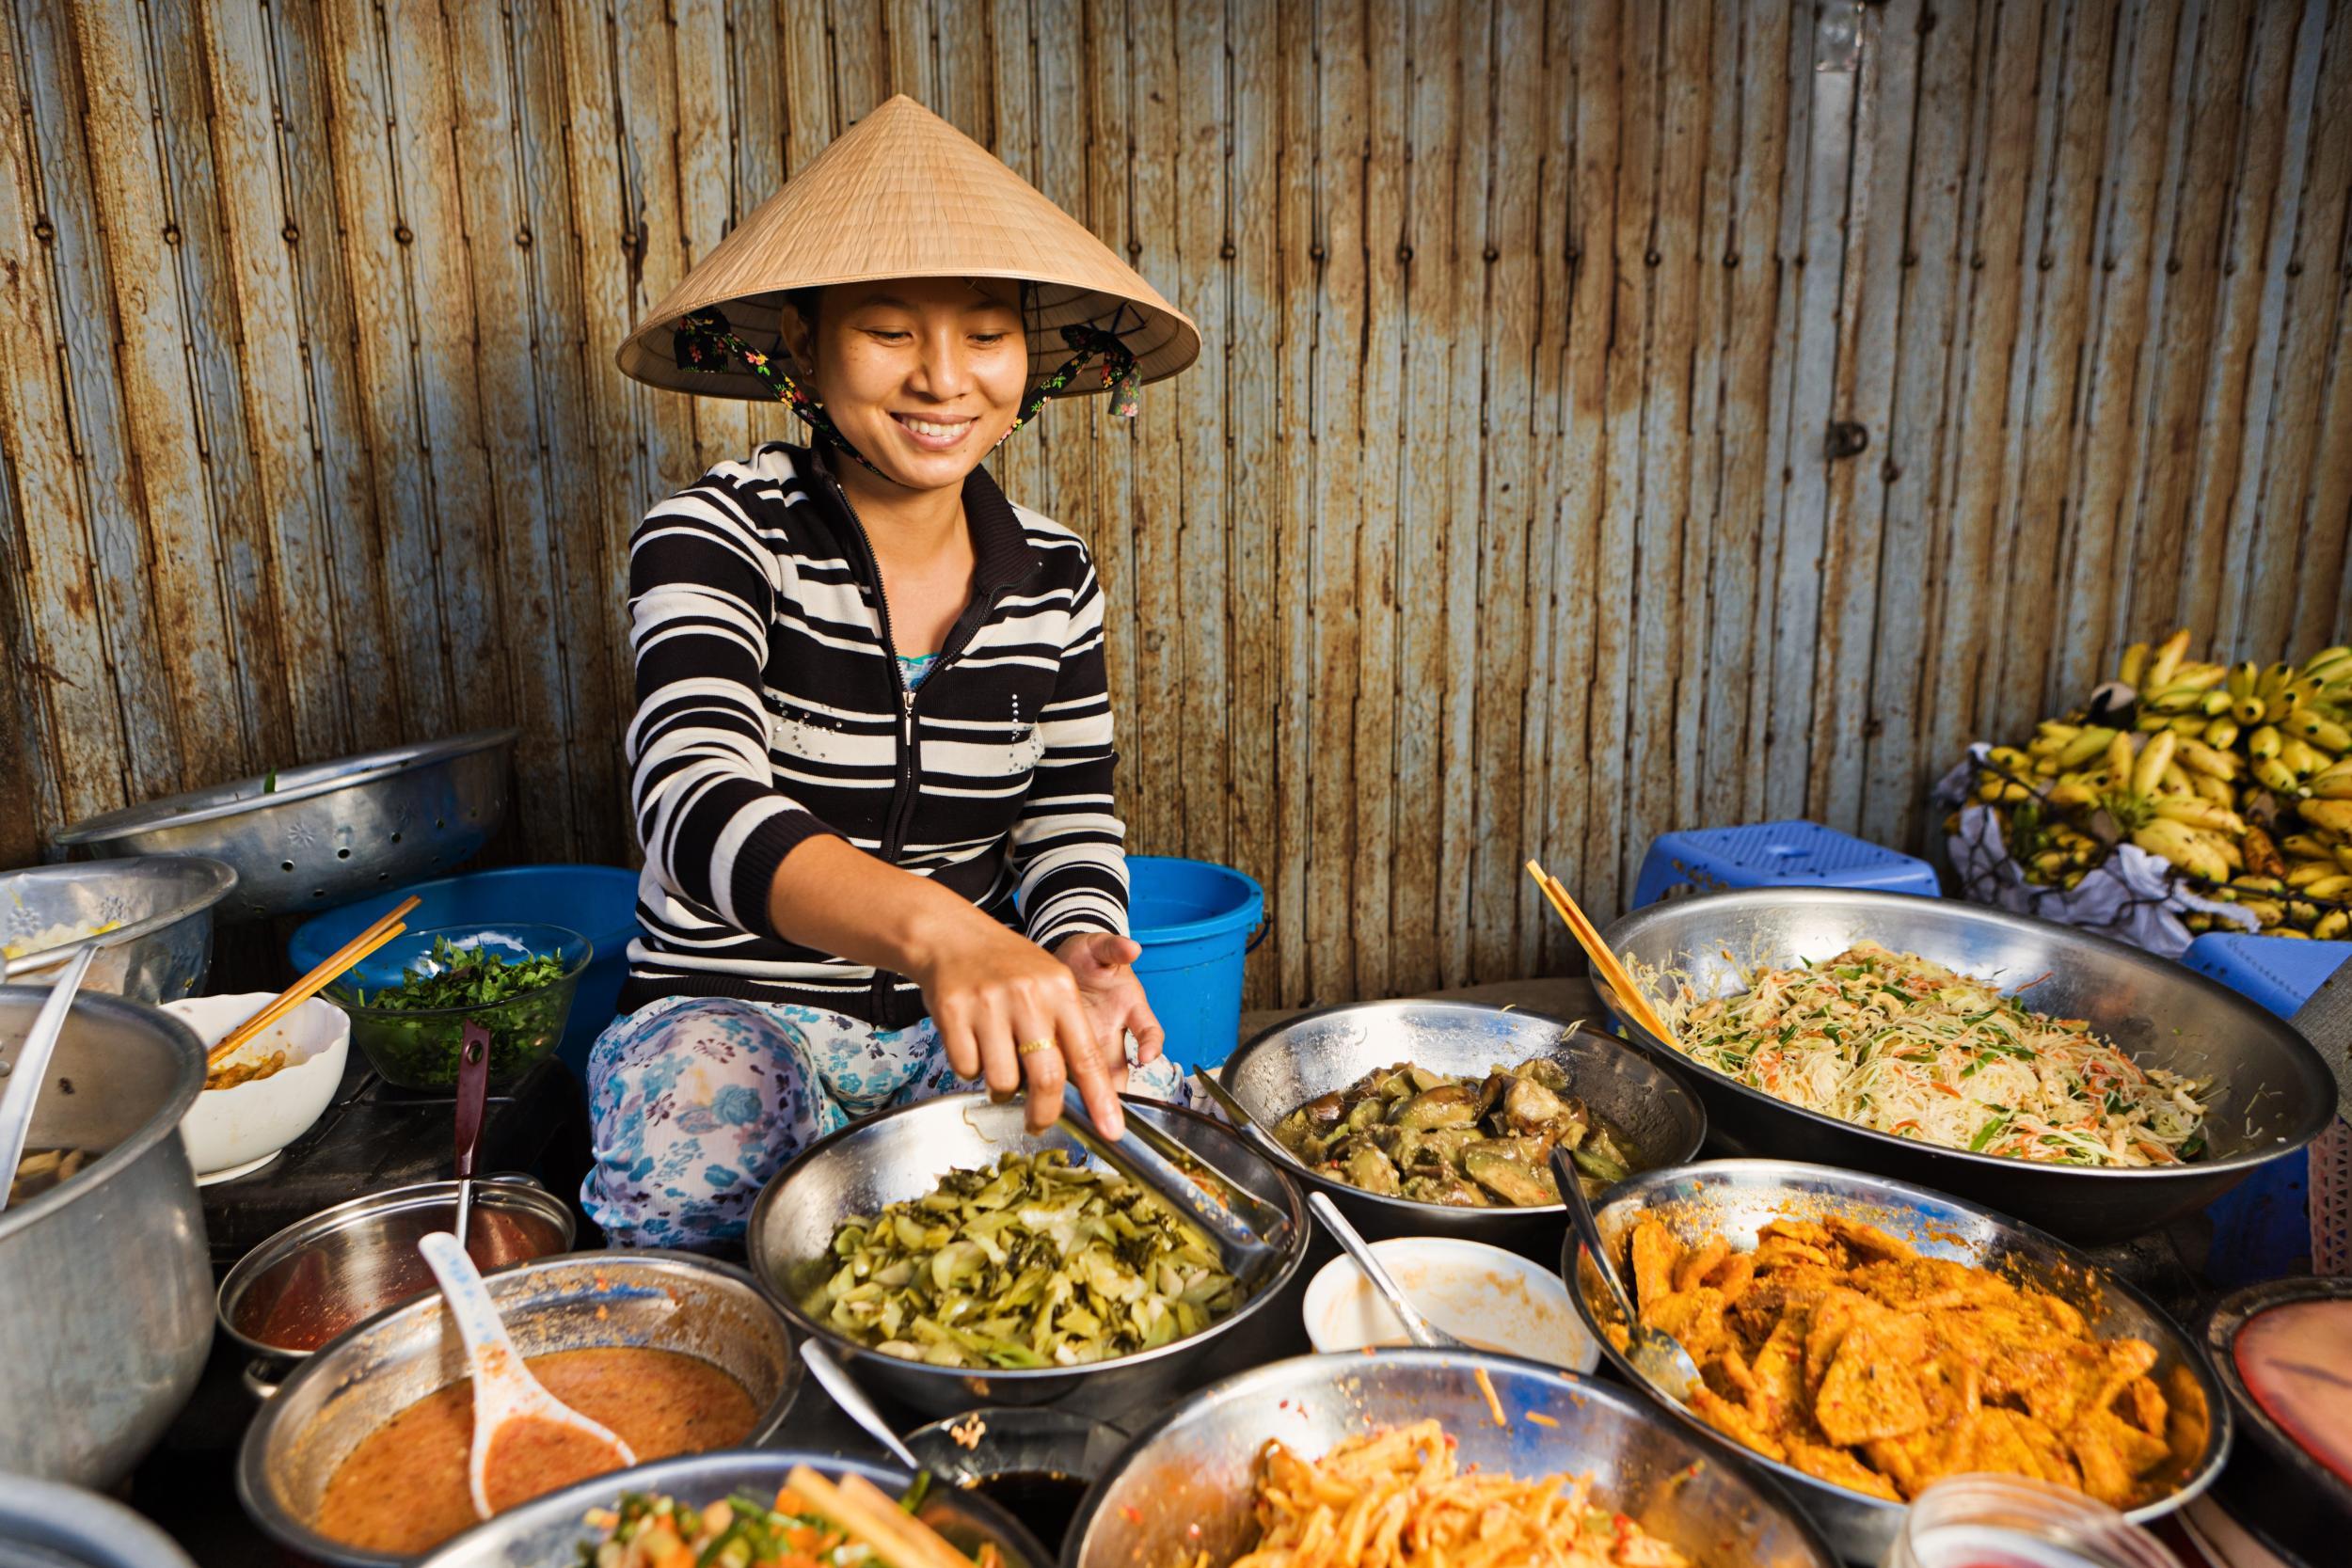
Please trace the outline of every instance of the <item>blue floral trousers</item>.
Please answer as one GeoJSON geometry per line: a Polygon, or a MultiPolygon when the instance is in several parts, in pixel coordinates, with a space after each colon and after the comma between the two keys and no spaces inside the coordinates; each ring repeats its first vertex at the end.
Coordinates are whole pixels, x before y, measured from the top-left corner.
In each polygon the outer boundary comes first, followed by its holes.
{"type": "MultiPolygon", "coordinates": [[[[973,1086],[953,1073],[930,1020],[901,1030],[882,1030],[830,1010],[733,999],[679,997],[661,1000],[614,1020],[593,1047],[589,1068],[594,1165],[581,1186],[582,1206],[614,1245],[705,1249],[740,1241],[754,1202],[764,1184],[807,1145],[849,1122],[890,1107],[973,1086]]],[[[1179,1070],[1164,1059],[1130,1071],[1129,1094],[1180,1100],[1179,1070]]]]}

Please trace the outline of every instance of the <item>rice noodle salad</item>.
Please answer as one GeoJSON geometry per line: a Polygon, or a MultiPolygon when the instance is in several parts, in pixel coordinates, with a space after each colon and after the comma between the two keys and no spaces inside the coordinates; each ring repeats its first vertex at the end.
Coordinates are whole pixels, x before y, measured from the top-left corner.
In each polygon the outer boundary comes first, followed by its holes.
{"type": "Polygon", "coordinates": [[[2207,1081],[2139,1067],[2084,1022],[2031,1012],[2019,998],[1924,958],[1864,942],[1828,960],[1788,969],[1740,965],[1745,991],[1704,1000],[1689,986],[1661,986],[1656,970],[1635,971],[1686,1056],[1781,1101],[1881,1132],[1969,1152],[2081,1166],[2146,1167],[2178,1164],[2203,1152],[2207,1081]]]}

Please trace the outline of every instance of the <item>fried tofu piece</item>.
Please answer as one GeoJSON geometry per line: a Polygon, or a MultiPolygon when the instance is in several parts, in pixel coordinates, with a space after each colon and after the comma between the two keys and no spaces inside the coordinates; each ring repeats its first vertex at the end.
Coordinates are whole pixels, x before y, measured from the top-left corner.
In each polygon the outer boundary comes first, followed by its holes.
{"type": "Polygon", "coordinates": [[[1928,1424],[1930,1415],[1919,1371],[1931,1359],[1931,1349],[1926,1318],[1916,1313],[1888,1313],[1855,1323],[1846,1334],[1821,1382],[1814,1402],[1814,1419],[1831,1442],[1843,1448],[1904,1434],[1928,1424]]]}
{"type": "Polygon", "coordinates": [[[1694,1362],[1704,1362],[1726,1338],[1722,1293],[1708,1286],[1693,1291],[1668,1293],[1653,1305],[1645,1303],[1639,1309],[1643,1323],[1678,1339],[1694,1362]]]}
{"type": "Polygon", "coordinates": [[[1845,1243],[1849,1251],[1863,1260],[1906,1260],[1918,1257],[1915,1248],[1908,1243],[1877,1227],[1839,1215],[1829,1215],[1822,1222],[1824,1229],[1833,1237],[1845,1243]]]}
{"type": "Polygon", "coordinates": [[[1852,1271],[1850,1286],[1899,1310],[1931,1311],[1976,1306],[2010,1305],[2016,1300],[2015,1289],[1997,1277],[1949,1259],[1917,1257],[1867,1263],[1852,1271]]]}
{"type": "Polygon", "coordinates": [[[1756,1262],[1752,1254],[1737,1253],[1727,1258],[1704,1283],[1711,1285],[1722,1292],[1728,1307],[1740,1303],[1750,1290],[1756,1275],[1756,1262]]]}
{"type": "Polygon", "coordinates": [[[1776,1461],[1787,1460],[1787,1449],[1777,1439],[1754,1421],[1745,1407],[1726,1400],[1710,1388],[1702,1386],[1692,1391],[1691,1405],[1692,1410],[1718,1429],[1748,1448],[1776,1461]]]}
{"type": "Polygon", "coordinates": [[[1804,1352],[1804,1384],[1809,1396],[1817,1394],[1833,1360],[1849,1331],[1865,1318],[1881,1314],[1886,1310],[1861,1294],[1841,1288],[1828,1292],[1812,1312],[1804,1352]]]}
{"type": "Polygon", "coordinates": [[[1779,1430],[1792,1424],[1806,1408],[1808,1392],[1804,1381],[1804,1345],[1811,1311],[1800,1308],[1784,1314],[1749,1365],[1752,1386],[1748,1401],[1751,1413],[1769,1429],[1779,1430]]]}
{"type": "Polygon", "coordinates": [[[1890,1501],[1903,1501],[1902,1497],[1889,1481],[1867,1466],[1844,1449],[1792,1439],[1787,1443],[1787,1463],[1818,1479],[1890,1501]]]}
{"type": "Polygon", "coordinates": [[[1635,1227],[1629,1249],[1636,1307],[1645,1314],[1651,1304],[1674,1292],[1673,1271],[1679,1249],[1666,1227],[1654,1219],[1645,1219],[1635,1227]]]}
{"type": "Polygon", "coordinates": [[[1708,1275],[1730,1255],[1729,1243],[1719,1234],[1684,1256],[1674,1269],[1674,1289],[1679,1291],[1691,1291],[1708,1282],[1708,1275]]]}
{"type": "Polygon", "coordinates": [[[2135,1380],[2124,1389],[2125,1418],[2140,1430],[2162,1441],[2166,1438],[2169,1405],[2162,1393],[2149,1378],[2142,1376],[2135,1380]]]}
{"type": "Polygon", "coordinates": [[[2132,1427],[2110,1411],[2100,1409],[2090,1412],[2063,1435],[2080,1469],[2082,1490],[2090,1496],[2119,1509],[2129,1509],[2138,1497],[2138,1479],[2163,1463],[2169,1451],[2163,1443],[2132,1427]]]}

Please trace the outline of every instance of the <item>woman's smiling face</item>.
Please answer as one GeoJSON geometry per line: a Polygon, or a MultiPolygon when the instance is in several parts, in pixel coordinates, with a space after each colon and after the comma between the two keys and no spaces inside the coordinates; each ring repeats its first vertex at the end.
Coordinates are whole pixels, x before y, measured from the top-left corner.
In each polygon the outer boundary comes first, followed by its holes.
{"type": "Polygon", "coordinates": [[[801,357],[813,365],[813,389],[842,436],[886,476],[914,490],[957,487],[1009,431],[1017,416],[1027,375],[1028,357],[1016,281],[947,277],[836,286],[821,291],[813,336],[795,344],[801,357]]]}

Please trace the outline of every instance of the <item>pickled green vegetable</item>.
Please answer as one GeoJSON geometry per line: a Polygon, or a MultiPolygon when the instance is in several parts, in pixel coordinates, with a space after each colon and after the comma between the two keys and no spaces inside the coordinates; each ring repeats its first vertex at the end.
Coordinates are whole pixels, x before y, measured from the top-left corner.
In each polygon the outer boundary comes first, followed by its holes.
{"type": "Polygon", "coordinates": [[[877,1216],[853,1218],[837,1228],[831,1248],[838,1267],[804,1306],[811,1317],[882,1353],[946,1367],[1031,1369],[1082,1365],[1148,1350],[1200,1332],[1241,1305],[1245,1293],[1206,1237],[1144,1188],[1115,1173],[1073,1165],[1059,1150],[1029,1156],[1006,1153],[994,1167],[955,1171],[923,1198],[892,1204],[877,1216]]]}

